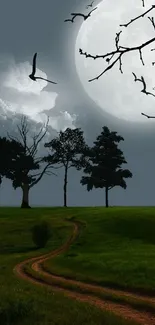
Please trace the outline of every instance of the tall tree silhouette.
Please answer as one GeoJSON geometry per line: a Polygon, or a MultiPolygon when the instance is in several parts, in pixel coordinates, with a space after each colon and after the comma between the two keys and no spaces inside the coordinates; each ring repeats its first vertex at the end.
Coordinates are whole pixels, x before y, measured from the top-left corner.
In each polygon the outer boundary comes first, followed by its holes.
{"type": "MultiPolygon", "coordinates": [[[[123,74],[123,70],[122,59],[127,53],[138,52],[140,61],[141,61],[143,67],[145,64],[143,57],[143,49],[148,48],[148,51],[154,51],[155,49],[155,48],[153,48],[149,49],[149,45],[154,45],[155,41],[155,37],[148,37],[148,39],[144,42],[140,42],[142,43],[132,46],[125,46],[121,43],[120,39],[122,32],[123,34],[123,29],[128,28],[129,25],[133,24],[143,18],[144,19],[148,19],[150,23],[152,26],[153,30],[155,30],[155,25],[154,16],[148,16],[146,15],[155,13],[155,4],[153,4],[147,9],[145,9],[145,4],[147,4],[147,1],[143,0],[141,2],[143,10],[142,14],[132,17],[130,21],[124,23],[119,25],[122,29],[120,31],[116,33],[115,42],[115,48],[111,51],[106,53],[100,54],[94,54],[88,53],[82,49],[80,47],[79,51],[80,55],[86,56],[84,57],[86,58],[90,58],[94,60],[101,59],[99,58],[105,59],[105,61],[107,65],[98,75],[88,80],[90,82],[97,80],[104,74],[109,70],[112,69],[118,62],[119,69],[122,74],[123,74]]],[[[155,97],[155,93],[150,90],[147,89],[147,85],[144,77],[143,76],[139,77],[136,76],[134,72],[132,72],[133,77],[135,82],[138,81],[142,83],[142,88],[141,92],[142,92],[146,95],[150,95],[155,97]]],[[[152,66],[155,66],[155,62],[152,62],[152,66]]],[[[154,118],[153,116],[149,116],[149,119],[150,118],[154,118]]],[[[141,114],[147,117],[145,114],[141,114]]],[[[153,69],[152,72],[154,74],[153,69]]],[[[155,87],[153,87],[154,91],[155,87]]]]}
{"type": "Polygon", "coordinates": [[[68,170],[72,167],[77,168],[75,169],[79,170],[85,166],[84,151],[87,147],[83,136],[83,131],[79,128],[73,129],[67,128],[64,132],[62,131],[59,132],[59,137],[55,138],[48,143],[45,143],[45,147],[50,149],[51,153],[49,155],[45,160],[47,162],[54,164],[59,164],[61,168],[62,166],[64,169],[64,183],[63,187],[64,193],[64,207],[67,207],[67,192],[68,174],[68,170]]]}
{"type": "Polygon", "coordinates": [[[17,126],[20,136],[20,140],[11,136],[8,133],[9,139],[18,141],[22,145],[23,149],[19,154],[16,154],[16,158],[14,162],[13,168],[7,173],[7,177],[11,179],[13,186],[15,189],[19,187],[22,189],[22,201],[21,208],[30,208],[29,201],[29,192],[31,188],[39,182],[42,178],[45,173],[49,175],[54,174],[51,170],[52,167],[49,162],[45,164],[44,156],[39,158],[38,153],[38,148],[41,142],[45,136],[47,132],[48,124],[48,120],[45,126],[43,126],[38,133],[31,137],[30,135],[30,131],[28,127],[28,122],[26,116],[22,117],[20,126],[17,126]],[[34,173],[37,169],[38,173],[34,173]],[[31,138],[31,144],[28,144],[30,141],[31,138]]]}
{"type": "Polygon", "coordinates": [[[90,175],[88,176],[83,176],[81,180],[81,185],[87,185],[88,192],[94,188],[105,188],[105,204],[107,208],[109,206],[108,199],[108,191],[116,186],[120,186],[125,189],[127,186],[124,178],[132,178],[132,173],[127,169],[122,169],[121,165],[127,163],[125,159],[122,151],[118,148],[118,144],[120,141],[124,141],[123,137],[122,137],[115,132],[111,132],[108,127],[104,126],[101,133],[94,142],[94,146],[90,149],[88,162],[86,167],[83,172],[90,175]]]}

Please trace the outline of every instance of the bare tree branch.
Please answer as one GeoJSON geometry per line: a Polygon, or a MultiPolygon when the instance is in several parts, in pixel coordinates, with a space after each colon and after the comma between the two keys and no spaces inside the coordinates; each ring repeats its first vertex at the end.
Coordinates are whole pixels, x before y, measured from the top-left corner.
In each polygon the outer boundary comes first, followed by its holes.
{"type": "MultiPolygon", "coordinates": [[[[125,47],[120,45],[119,43],[120,39],[120,35],[122,32],[122,30],[117,33],[116,32],[115,42],[116,50],[107,53],[102,55],[93,55],[89,53],[85,52],[81,49],[79,49],[79,51],[80,55],[84,55],[87,58],[98,59],[100,58],[105,59],[108,64],[108,67],[107,67],[98,75],[94,78],[87,80],[90,82],[96,80],[98,80],[103,74],[109,70],[119,61],[119,69],[121,73],[123,73],[122,68],[122,58],[124,54],[130,52],[134,51],[138,51],[140,56],[140,60],[144,66],[144,63],[142,55],[142,49],[155,41],[155,38],[150,39],[143,43],[138,46],[130,47],[125,47]],[[111,61],[113,57],[114,61],[111,61]]],[[[147,10],[143,13],[132,19],[127,23],[126,24],[122,24],[119,26],[129,27],[127,26],[144,16],[155,8],[155,5],[151,5],[153,6],[147,10]]],[[[155,28],[154,18],[152,17],[148,17],[150,20],[154,28],[155,28]]],[[[143,7],[145,6],[143,0],[142,3],[143,7]]]]}
{"type": "Polygon", "coordinates": [[[29,132],[28,126],[27,123],[27,117],[23,115],[21,119],[21,126],[17,125],[17,128],[20,135],[23,143],[22,143],[25,149],[26,153],[31,154],[29,146],[27,144],[27,135],[29,132]]]}
{"type": "Polygon", "coordinates": [[[139,51],[140,56],[140,60],[144,66],[144,62],[142,58],[142,53],[141,51],[142,49],[155,41],[155,37],[145,42],[138,46],[128,47],[118,46],[118,40],[119,42],[118,35],[123,31],[120,31],[120,32],[115,35],[117,35],[115,39],[116,50],[114,51],[109,52],[103,55],[93,55],[86,53],[88,52],[83,52],[83,50],[81,49],[79,49],[79,53],[87,58],[97,59],[100,58],[107,58],[108,64],[112,57],[113,57],[118,54],[119,54],[117,58],[104,70],[96,77],[89,80],[87,81],[91,82],[95,80],[98,80],[105,72],[109,70],[115,65],[117,61],[120,61],[120,66],[119,70],[120,70],[122,74],[123,72],[121,68],[121,59],[124,54],[127,53],[135,51],[139,51]],[[109,57],[109,56],[111,56],[110,60],[109,57]],[[116,42],[117,40],[117,44],[116,42]]]}
{"type": "MultiPolygon", "coordinates": [[[[47,169],[52,166],[51,165],[50,163],[46,165],[42,171],[37,179],[29,185],[29,190],[31,188],[39,182],[45,173],[47,173],[47,169]]],[[[58,175],[54,173],[55,172],[50,171],[50,176],[52,174],[56,176],[58,175]]]]}
{"type": "MultiPolygon", "coordinates": [[[[48,128],[49,117],[48,116],[46,124],[42,126],[38,133],[33,136],[32,137],[32,145],[28,145],[27,142],[27,136],[29,132],[29,129],[27,123],[27,118],[26,116],[22,116],[20,126],[18,124],[17,127],[18,131],[21,137],[21,143],[24,147],[27,154],[28,154],[35,159],[33,160],[37,160],[38,163],[43,161],[41,157],[35,158],[35,156],[38,150],[38,146],[39,144],[45,136],[47,132],[48,128]],[[46,129],[45,130],[45,131],[42,130],[46,129]]],[[[20,140],[16,137],[13,137],[8,134],[10,133],[7,133],[8,137],[17,141],[18,143],[19,141],[20,140]]]]}
{"type": "MultiPolygon", "coordinates": [[[[52,169],[61,169],[59,168],[63,167],[63,165],[59,166],[55,167],[57,166],[52,167],[54,166],[50,163],[47,165],[46,164],[46,169],[44,169],[44,174],[49,175],[53,175],[57,176],[57,174],[55,174],[55,173],[50,170],[52,169]]],[[[37,177],[41,175],[43,173],[41,172],[35,174],[31,174],[32,177],[37,177]]]]}
{"type": "Polygon", "coordinates": [[[39,133],[33,136],[33,143],[30,148],[29,147],[32,156],[34,157],[36,154],[38,150],[38,146],[39,144],[45,136],[47,132],[48,127],[49,117],[48,118],[46,124],[40,129],[39,133]],[[45,127],[45,131],[43,133],[43,130],[45,127]]]}
{"type": "Polygon", "coordinates": [[[137,78],[136,74],[132,72],[133,75],[135,79],[134,80],[136,83],[138,81],[142,83],[143,87],[144,88],[140,91],[146,94],[147,95],[151,95],[155,97],[155,94],[152,93],[147,91],[146,88],[146,83],[143,76],[140,77],[142,78],[137,78]]]}
{"type": "Polygon", "coordinates": [[[114,185],[110,187],[107,189],[110,190],[114,187],[114,185]]]}
{"type": "Polygon", "coordinates": [[[148,118],[155,118],[155,116],[150,116],[144,113],[142,113],[140,114],[148,118]]]}
{"type": "MultiPolygon", "coordinates": [[[[120,30],[120,31],[116,33],[115,42],[115,48],[113,51],[105,53],[106,54],[98,54],[94,55],[85,51],[83,51],[80,47],[79,51],[80,55],[86,56],[84,57],[86,58],[90,58],[95,60],[98,59],[103,59],[107,62],[108,66],[103,70],[95,77],[88,80],[90,82],[97,80],[104,74],[109,70],[112,69],[117,62],[119,63],[119,69],[121,73],[123,73],[122,66],[122,57],[127,53],[138,51],[140,60],[143,66],[145,65],[143,58],[143,54],[142,52],[144,48],[155,42],[155,37],[153,37],[142,43],[136,46],[124,46],[120,45],[120,36],[122,32],[122,30],[120,30]]],[[[150,8],[146,10],[141,14],[133,18],[128,22],[123,24],[120,24],[121,27],[127,27],[131,24],[138,20],[147,16],[148,13],[155,9],[155,4],[153,4],[150,8]]],[[[151,95],[151,96],[155,97],[155,93],[147,91],[146,82],[143,76],[142,75],[139,79],[133,71],[134,80],[135,82],[139,81],[142,85],[142,89],[141,92],[147,95],[151,95]]],[[[154,30],[155,30],[155,25],[154,16],[150,17],[148,16],[147,18],[149,19],[152,25],[154,30]]],[[[145,116],[145,117],[150,118],[155,118],[154,116],[150,116],[143,113],[141,114],[145,116]]],[[[141,0],[143,8],[144,6],[145,8],[145,1],[141,0]]],[[[151,63],[154,67],[155,61],[151,63]]],[[[155,51],[155,48],[152,48],[151,51],[155,51]]],[[[153,91],[155,88],[154,86],[153,91]]]]}
{"type": "Polygon", "coordinates": [[[13,136],[11,136],[7,131],[7,135],[10,140],[14,140],[18,142],[19,142],[19,139],[17,137],[13,136]]]}
{"type": "Polygon", "coordinates": [[[127,27],[132,23],[142,17],[143,18],[148,12],[152,11],[155,7],[155,5],[151,5],[153,6],[150,8],[142,14],[138,16],[137,16],[129,21],[128,23],[118,25],[120,26],[123,27],[121,26],[127,27]]]}
{"type": "Polygon", "coordinates": [[[69,21],[73,23],[75,18],[78,16],[83,17],[84,20],[86,20],[90,17],[92,12],[98,8],[96,7],[90,11],[87,15],[85,15],[81,13],[71,13],[71,16],[74,16],[70,19],[67,19],[63,21],[65,22],[69,21]]]}
{"type": "Polygon", "coordinates": [[[155,26],[154,17],[152,17],[148,16],[148,18],[151,22],[154,29],[155,29],[155,26]]]}

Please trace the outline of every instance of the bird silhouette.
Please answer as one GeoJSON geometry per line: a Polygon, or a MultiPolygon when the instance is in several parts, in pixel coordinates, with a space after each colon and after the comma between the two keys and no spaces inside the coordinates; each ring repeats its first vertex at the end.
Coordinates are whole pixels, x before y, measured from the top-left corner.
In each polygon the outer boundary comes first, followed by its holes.
{"type": "Polygon", "coordinates": [[[36,70],[36,61],[37,53],[35,53],[33,58],[32,71],[32,72],[29,76],[29,78],[33,80],[34,81],[38,80],[36,79],[44,80],[48,82],[54,84],[58,84],[55,82],[50,80],[40,77],[35,76],[36,70]]]}
{"type": "Polygon", "coordinates": [[[88,8],[93,6],[94,1],[92,1],[90,5],[89,3],[86,7],[88,10],[88,8]]]}
{"type": "Polygon", "coordinates": [[[75,18],[78,16],[84,17],[83,18],[84,20],[88,19],[91,15],[92,12],[98,8],[96,7],[90,11],[87,15],[81,14],[83,13],[71,13],[71,16],[73,16],[71,19],[67,19],[63,21],[65,22],[70,21],[73,23],[75,18]]]}

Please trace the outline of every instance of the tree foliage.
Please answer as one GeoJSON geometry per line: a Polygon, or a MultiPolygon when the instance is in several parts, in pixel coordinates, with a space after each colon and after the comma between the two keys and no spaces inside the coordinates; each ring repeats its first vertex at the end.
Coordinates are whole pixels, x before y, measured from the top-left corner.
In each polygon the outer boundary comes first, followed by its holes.
{"type": "Polygon", "coordinates": [[[29,190],[40,181],[44,174],[48,174],[49,175],[54,174],[51,169],[54,168],[50,163],[45,163],[44,156],[40,157],[38,154],[39,146],[41,142],[46,135],[48,126],[48,122],[41,128],[39,132],[32,136],[29,128],[28,127],[28,122],[26,116],[23,116],[20,125],[16,125],[21,139],[13,137],[8,134],[9,140],[19,145],[21,149],[20,152],[14,151],[15,157],[13,162],[10,167],[4,175],[11,180],[12,184],[15,189],[19,187],[22,189],[23,194],[21,207],[26,208],[30,208],[29,203],[29,190]]]}
{"type": "Polygon", "coordinates": [[[18,160],[20,156],[24,154],[24,148],[22,145],[22,144],[15,140],[14,139],[10,140],[5,137],[0,137],[0,150],[1,154],[0,163],[0,182],[1,182],[3,177],[9,178],[11,174],[12,170],[14,170],[15,164],[16,166],[16,161],[18,160]]]}
{"type": "Polygon", "coordinates": [[[46,148],[50,148],[51,153],[46,157],[45,161],[46,161],[52,164],[57,164],[61,166],[59,167],[64,167],[64,206],[67,206],[66,194],[67,190],[67,185],[68,169],[72,167],[76,168],[78,170],[85,166],[85,161],[84,156],[83,154],[87,147],[83,136],[83,131],[79,128],[72,129],[68,128],[64,131],[60,131],[58,137],[53,139],[48,143],[44,144],[46,148]]]}
{"type": "Polygon", "coordinates": [[[81,185],[87,185],[88,192],[94,188],[105,188],[106,192],[106,206],[108,206],[108,191],[116,186],[120,186],[125,189],[127,186],[124,178],[132,178],[132,173],[127,169],[121,169],[122,164],[126,164],[127,163],[125,159],[122,151],[118,148],[118,144],[120,141],[124,141],[123,137],[122,137],[115,132],[111,132],[108,127],[104,126],[101,133],[94,142],[94,147],[90,148],[89,155],[89,159],[87,165],[84,170],[84,173],[90,176],[83,176],[81,180],[81,185]]]}
{"type": "Polygon", "coordinates": [[[80,159],[83,152],[86,146],[83,135],[83,131],[79,128],[73,129],[67,128],[64,132],[62,131],[59,132],[59,136],[53,139],[48,143],[45,144],[45,148],[46,147],[50,148],[51,154],[48,156],[47,161],[50,161],[54,163],[59,164],[68,168],[74,167],[78,169],[82,168],[81,167],[81,161],[80,159]]]}
{"type": "Polygon", "coordinates": [[[21,139],[14,138],[9,135],[10,139],[19,143],[19,145],[23,148],[21,152],[17,155],[12,169],[9,170],[7,177],[11,179],[14,188],[21,187],[25,184],[28,184],[29,188],[30,188],[37,184],[45,173],[51,174],[50,166],[48,163],[43,169],[42,167],[44,163],[44,157],[38,157],[38,148],[40,143],[47,133],[47,129],[48,123],[40,129],[38,133],[31,137],[31,145],[27,143],[30,138],[30,132],[26,116],[22,117],[20,125],[17,126],[19,134],[21,139]],[[33,172],[39,170],[38,174],[33,172]],[[42,170],[40,171],[41,167],[42,170]]]}

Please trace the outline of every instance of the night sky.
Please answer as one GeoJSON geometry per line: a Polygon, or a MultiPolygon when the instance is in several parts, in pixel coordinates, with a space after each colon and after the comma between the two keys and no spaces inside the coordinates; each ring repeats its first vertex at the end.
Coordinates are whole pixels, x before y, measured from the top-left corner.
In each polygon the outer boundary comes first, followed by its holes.
{"type": "MultiPolygon", "coordinates": [[[[154,205],[155,159],[155,120],[149,120],[145,124],[123,121],[105,112],[88,96],[83,87],[76,70],[75,59],[75,44],[77,35],[83,21],[81,18],[77,18],[74,24],[64,23],[64,19],[69,18],[71,12],[82,12],[89,2],[82,0],[38,0],[28,1],[14,0],[1,0],[0,23],[0,38],[1,42],[0,53],[0,113],[1,117],[0,124],[1,135],[6,135],[6,130],[12,134],[16,134],[16,125],[20,120],[19,114],[27,113],[31,118],[35,130],[36,122],[46,121],[46,112],[50,116],[51,136],[61,129],[68,127],[81,127],[89,145],[101,131],[102,126],[108,126],[112,131],[116,131],[126,140],[120,145],[124,152],[125,157],[128,163],[125,167],[133,172],[133,178],[127,181],[127,189],[116,188],[109,192],[109,204],[113,206],[118,205],[154,205]],[[38,67],[48,78],[58,82],[58,86],[49,84],[45,89],[45,84],[33,84],[31,88],[27,76],[30,72],[33,54],[38,52],[38,67]]],[[[45,176],[30,192],[30,206],[63,206],[63,169],[58,176],[45,176]]],[[[69,171],[68,196],[68,206],[91,206],[104,205],[104,190],[94,190],[89,192],[79,184],[82,173],[73,169],[69,171]]],[[[21,200],[21,189],[14,190],[9,179],[2,182],[0,193],[0,205],[20,206],[21,200]]],[[[137,88],[137,94],[141,91],[137,88]]]]}

